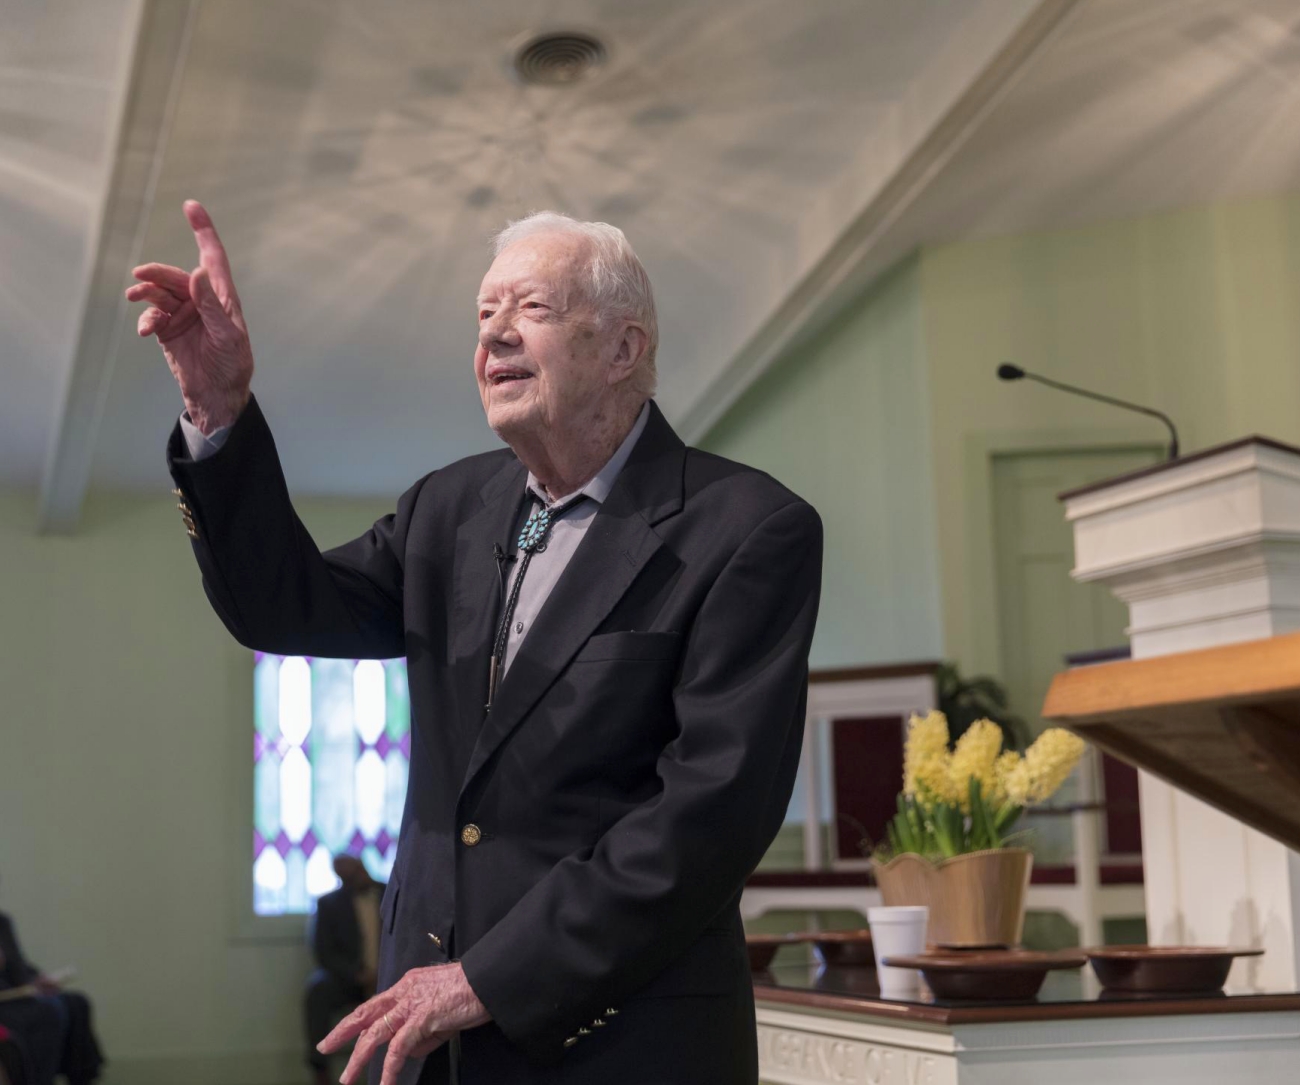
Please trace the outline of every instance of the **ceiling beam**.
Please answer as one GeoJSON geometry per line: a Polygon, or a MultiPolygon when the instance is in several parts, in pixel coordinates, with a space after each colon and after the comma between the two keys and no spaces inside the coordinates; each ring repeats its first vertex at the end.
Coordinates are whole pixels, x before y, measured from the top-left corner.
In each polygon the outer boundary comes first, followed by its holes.
{"type": "Polygon", "coordinates": [[[687,443],[698,443],[754,382],[788,351],[811,338],[845,308],[910,245],[889,245],[891,229],[978,128],[1034,58],[1055,37],[1082,0],[1041,0],[866,204],[721,371],[674,423],[687,443]]]}
{"type": "Polygon", "coordinates": [[[138,264],[200,0],[136,0],[132,7],[135,36],[125,51],[109,140],[111,155],[90,234],[91,238],[76,311],[80,314],[76,345],[66,376],[45,463],[39,497],[37,527],[43,533],[71,533],[77,526],[90,477],[99,427],[118,350],[130,309],[122,294],[131,265],[138,264]]]}

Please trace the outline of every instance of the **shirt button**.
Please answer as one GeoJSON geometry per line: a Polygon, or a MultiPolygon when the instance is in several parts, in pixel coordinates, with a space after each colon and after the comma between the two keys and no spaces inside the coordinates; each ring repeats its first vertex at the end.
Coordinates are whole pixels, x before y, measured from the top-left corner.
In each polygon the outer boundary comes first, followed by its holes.
{"type": "Polygon", "coordinates": [[[515,634],[522,634],[525,625],[521,622],[517,622],[515,626],[515,634]]]}
{"type": "Polygon", "coordinates": [[[461,842],[468,847],[472,847],[478,844],[482,838],[482,832],[479,826],[472,823],[468,823],[462,829],[460,835],[461,842]]]}

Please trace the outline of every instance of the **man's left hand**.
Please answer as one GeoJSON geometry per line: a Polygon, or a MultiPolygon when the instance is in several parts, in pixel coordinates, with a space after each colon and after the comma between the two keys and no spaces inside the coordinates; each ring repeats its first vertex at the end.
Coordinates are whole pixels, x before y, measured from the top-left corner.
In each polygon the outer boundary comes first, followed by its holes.
{"type": "Polygon", "coordinates": [[[356,1036],[356,1044],[340,1082],[351,1085],[381,1045],[389,1045],[384,1061],[381,1085],[396,1085],[399,1072],[408,1058],[424,1058],[459,1031],[485,1024],[492,1019],[469,985],[459,962],[409,970],[396,984],[367,1001],[342,1020],[317,1047],[323,1053],[332,1053],[356,1036]]]}

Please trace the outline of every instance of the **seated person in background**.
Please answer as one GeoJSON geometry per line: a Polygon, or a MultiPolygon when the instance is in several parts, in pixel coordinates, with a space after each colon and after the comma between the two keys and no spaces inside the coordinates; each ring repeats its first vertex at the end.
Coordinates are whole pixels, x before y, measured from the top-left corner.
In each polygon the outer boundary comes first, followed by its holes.
{"type": "Polygon", "coordinates": [[[0,1085],[30,1085],[34,1077],[30,1060],[16,1035],[5,1026],[0,1025],[0,1085]]]}
{"type": "Polygon", "coordinates": [[[318,968],[309,979],[306,994],[306,1023],[308,1058],[319,1082],[326,1081],[326,1057],[316,1050],[316,1045],[328,1034],[339,1019],[375,993],[377,979],[380,930],[380,903],[386,886],[372,879],[361,860],[349,855],[338,855],[334,861],[334,869],[343,884],[340,888],[322,896],[318,900],[310,937],[318,968]]]}
{"type": "Polygon", "coordinates": [[[18,1036],[33,1064],[34,1085],[51,1085],[57,1073],[65,1075],[70,1085],[87,1085],[97,1079],[104,1061],[91,1026],[91,1009],[88,999],[80,993],[62,990],[61,985],[25,959],[9,917],[0,912],[0,992],[31,987],[29,996],[0,1000],[0,1022],[18,1036]]]}

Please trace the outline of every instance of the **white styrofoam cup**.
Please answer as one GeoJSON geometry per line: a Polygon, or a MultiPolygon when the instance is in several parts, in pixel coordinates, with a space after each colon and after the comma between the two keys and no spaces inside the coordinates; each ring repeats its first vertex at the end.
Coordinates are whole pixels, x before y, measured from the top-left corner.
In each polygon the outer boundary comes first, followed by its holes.
{"type": "Polygon", "coordinates": [[[871,932],[881,996],[885,998],[907,999],[917,997],[921,991],[921,976],[919,970],[891,967],[882,963],[885,958],[919,954],[925,952],[928,908],[921,906],[880,906],[868,908],[868,921],[871,932]]]}

